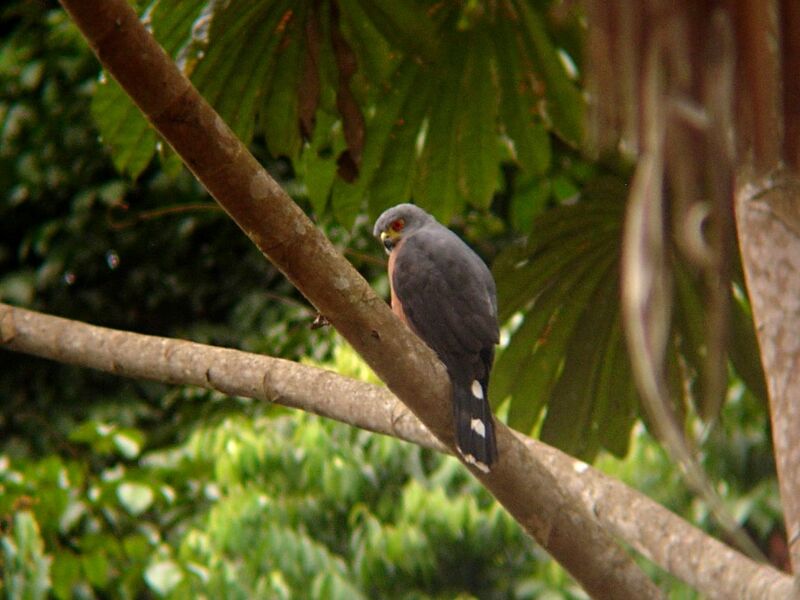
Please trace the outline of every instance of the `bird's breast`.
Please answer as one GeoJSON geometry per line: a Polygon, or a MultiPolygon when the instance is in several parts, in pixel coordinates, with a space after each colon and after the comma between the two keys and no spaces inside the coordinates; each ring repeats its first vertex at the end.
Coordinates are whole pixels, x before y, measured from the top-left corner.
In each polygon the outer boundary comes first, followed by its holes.
{"type": "Polygon", "coordinates": [[[408,324],[402,305],[396,293],[393,278],[396,259],[402,245],[402,239],[396,244],[395,244],[389,256],[388,263],[388,275],[390,287],[391,303],[392,310],[397,317],[406,324],[408,324]]]}

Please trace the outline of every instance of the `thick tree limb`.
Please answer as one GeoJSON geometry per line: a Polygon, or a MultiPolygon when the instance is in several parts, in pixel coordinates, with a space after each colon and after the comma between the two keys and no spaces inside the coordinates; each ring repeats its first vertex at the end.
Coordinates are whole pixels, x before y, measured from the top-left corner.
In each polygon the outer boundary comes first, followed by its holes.
{"type": "Polygon", "coordinates": [[[772,434],[791,560],[795,574],[800,568],[800,447],[797,442],[800,429],[800,303],[800,179],[787,175],[774,175],[760,180],[746,175],[741,177],[741,187],[736,196],[736,216],[742,259],[760,347],[762,364],[766,375],[771,410],[772,434]]]}
{"type": "MultiPolygon", "coordinates": [[[[104,328],[0,304],[0,347],[128,377],[143,378],[169,384],[196,385],[231,395],[245,396],[297,408],[434,449],[449,452],[388,390],[319,369],[280,359],[185,341],[144,335],[104,328]]],[[[756,563],[699,530],[640,493],[561,452],[538,441],[516,434],[531,452],[541,457],[546,469],[600,526],[710,598],[789,598],[792,579],[770,567],[756,563]]]]}
{"type": "MultiPolygon", "coordinates": [[[[406,405],[450,449],[454,448],[450,402],[450,386],[444,369],[431,350],[398,321],[384,303],[262,167],[200,95],[144,27],[126,0],[61,0],[103,64],[212,195],[256,245],[327,318],[406,405]]],[[[538,456],[532,453],[505,427],[498,429],[499,464],[489,474],[473,473],[541,545],[595,598],[658,598],[659,592],[633,561],[596,522],[577,499],[568,497],[538,456]]]]}

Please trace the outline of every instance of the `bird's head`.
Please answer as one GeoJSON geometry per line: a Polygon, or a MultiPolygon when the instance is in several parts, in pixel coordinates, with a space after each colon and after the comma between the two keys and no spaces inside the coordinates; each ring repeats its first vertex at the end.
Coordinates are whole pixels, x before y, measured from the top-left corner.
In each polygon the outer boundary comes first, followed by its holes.
{"type": "Polygon", "coordinates": [[[426,224],[435,221],[434,217],[415,205],[404,203],[385,210],[376,221],[373,230],[373,235],[381,241],[387,253],[391,253],[392,249],[400,242],[403,237],[411,234],[426,224]]]}

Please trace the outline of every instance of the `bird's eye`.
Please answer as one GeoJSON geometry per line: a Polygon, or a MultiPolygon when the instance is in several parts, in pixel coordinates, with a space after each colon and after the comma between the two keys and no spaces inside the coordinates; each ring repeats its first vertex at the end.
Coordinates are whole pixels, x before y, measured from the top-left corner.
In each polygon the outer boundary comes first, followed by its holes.
{"type": "Polygon", "coordinates": [[[393,221],[390,226],[392,230],[396,231],[394,232],[399,232],[403,230],[405,223],[403,219],[398,219],[394,221],[393,221]]]}

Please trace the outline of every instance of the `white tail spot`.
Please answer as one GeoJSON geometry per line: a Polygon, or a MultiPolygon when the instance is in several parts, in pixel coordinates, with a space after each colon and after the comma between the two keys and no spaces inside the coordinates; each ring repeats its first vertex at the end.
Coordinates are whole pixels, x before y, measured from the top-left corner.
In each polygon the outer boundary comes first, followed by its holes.
{"type": "Polygon", "coordinates": [[[470,424],[471,429],[475,432],[481,437],[486,438],[486,430],[484,422],[481,420],[476,418],[472,418],[470,424]]]}
{"type": "Polygon", "coordinates": [[[488,466],[482,462],[477,460],[472,454],[463,454],[462,452],[465,462],[474,466],[481,471],[489,474],[490,470],[488,466]]]}
{"type": "Polygon", "coordinates": [[[484,397],[482,386],[478,380],[473,380],[471,387],[471,392],[476,398],[483,399],[484,397]]]}

